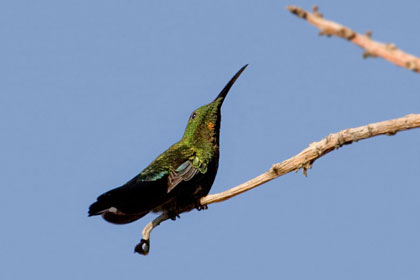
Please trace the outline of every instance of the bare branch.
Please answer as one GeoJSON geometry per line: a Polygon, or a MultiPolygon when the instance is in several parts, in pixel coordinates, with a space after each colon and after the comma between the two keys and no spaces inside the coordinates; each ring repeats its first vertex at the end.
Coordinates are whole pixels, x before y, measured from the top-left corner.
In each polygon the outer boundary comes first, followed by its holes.
{"type": "Polygon", "coordinates": [[[308,169],[312,167],[314,161],[330,152],[339,148],[344,145],[353,143],[363,139],[369,138],[380,135],[394,135],[399,131],[420,127],[420,114],[411,114],[401,118],[375,123],[364,126],[343,130],[337,133],[331,134],[322,140],[311,144],[304,150],[297,155],[280,163],[275,164],[266,172],[238,186],[221,193],[209,195],[200,199],[201,204],[206,205],[213,203],[220,202],[252,189],[273,179],[293,171],[297,171],[301,168],[305,176],[308,169]]]}
{"type": "MultiPolygon", "coordinates": [[[[420,114],[411,114],[404,117],[400,118],[371,124],[354,128],[350,128],[330,135],[318,142],[314,142],[301,152],[295,156],[280,163],[275,164],[266,172],[242,184],[221,193],[208,195],[200,199],[200,204],[205,205],[224,201],[254,188],[285,174],[302,169],[305,177],[308,169],[310,169],[315,161],[326,154],[343,146],[360,140],[369,138],[380,135],[395,135],[397,132],[420,127],[420,114]]],[[[163,214],[145,226],[142,235],[143,239],[136,247],[135,251],[145,255],[148,253],[150,245],[150,234],[152,230],[162,222],[170,218],[167,215],[163,214]]]]}
{"type": "Polygon", "coordinates": [[[386,44],[375,41],[371,39],[372,32],[368,31],[364,36],[354,31],[347,27],[332,21],[326,20],[318,11],[318,7],[314,6],[313,13],[311,13],[297,6],[287,6],[287,9],[292,13],[306,20],[311,24],[320,29],[320,35],[332,36],[332,35],[346,39],[364,49],[363,58],[372,57],[381,57],[401,67],[406,68],[415,72],[420,73],[420,58],[402,51],[398,49],[395,45],[390,43],[386,44]]]}

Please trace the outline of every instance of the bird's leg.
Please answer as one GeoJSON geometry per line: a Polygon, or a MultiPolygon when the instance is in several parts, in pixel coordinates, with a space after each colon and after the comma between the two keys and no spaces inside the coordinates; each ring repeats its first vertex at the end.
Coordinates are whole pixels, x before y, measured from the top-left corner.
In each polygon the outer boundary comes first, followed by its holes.
{"type": "Polygon", "coordinates": [[[145,227],[142,232],[142,239],[139,244],[137,244],[135,248],[135,252],[140,253],[138,254],[146,255],[149,253],[150,247],[150,234],[152,230],[156,227],[162,222],[171,218],[167,213],[163,213],[151,222],[148,223],[145,227]]]}

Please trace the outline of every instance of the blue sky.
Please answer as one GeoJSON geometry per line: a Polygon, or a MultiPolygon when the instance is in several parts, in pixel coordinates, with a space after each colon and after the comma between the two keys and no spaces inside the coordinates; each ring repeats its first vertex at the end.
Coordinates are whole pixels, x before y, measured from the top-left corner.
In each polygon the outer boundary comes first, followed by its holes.
{"type": "MultiPolygon", "coordinates": [[[[284,7],[291,3],[310,10],[312,1],[97,1],[16,1],[0,2],[0,129],[1,211],[3,216],[0,237],[0,279],[161,279],[165,277],[191,279],[239,278],[248,279],[420,279],[420,171],[420,129],[366,140],[342,148],[317,161],[306,178],[300,172],[289,174],[224,203],[209,205],[210,210],[185,214],[175,222],[165,222],[152,233],[151,254],[146,257],[134,254],[133,249],[141,237],[142,227],[155,216],[149,215],[135,223],[124,226],[111,225],[97,217],[87,218],[87,209],[98,195],[131,179],[158,155],[182,136],[188,117],[194,109],[213,100],[233,74],[245,63],[249,66],[232,89],[223,107],[220,169],[211,193],[220,192],[254,177],[299,152],[311,143],[339,130],[420,112],[420,76],[380,59],[362,60],[360,48],[336,38],[319,37],[315,28],[287,12],[284,7]]],[[[395,44],[407,52],[420,55],[419,21],[420,1],[356,1],[317,1],[323,14],[360,32],[372,30],[374,39],[395,44]]]]}

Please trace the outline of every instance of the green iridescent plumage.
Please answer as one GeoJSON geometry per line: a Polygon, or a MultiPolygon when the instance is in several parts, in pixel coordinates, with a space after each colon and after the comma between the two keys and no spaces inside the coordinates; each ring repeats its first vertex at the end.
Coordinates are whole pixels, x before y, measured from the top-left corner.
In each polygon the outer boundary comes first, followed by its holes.
{"type": "Polygon", "coordinates": [[[236,74],[219,94],[214,101],[195,110],[190,117],[182,139],[160,155],[138,175],[122,186],[107,192],[98,197],[97,201],[90,206],[89,215],[101,215],[109,222],[120,224],[128,223],[137,220],[151,211],[156,212],[164,212],[172,217],[199,206],[199,199],[208,194],[213,183],[218,169],[219,151],[219,139],[221,116],[221,107],[226,96],[233,84],[247,66],[246,64],[236,74]]]}

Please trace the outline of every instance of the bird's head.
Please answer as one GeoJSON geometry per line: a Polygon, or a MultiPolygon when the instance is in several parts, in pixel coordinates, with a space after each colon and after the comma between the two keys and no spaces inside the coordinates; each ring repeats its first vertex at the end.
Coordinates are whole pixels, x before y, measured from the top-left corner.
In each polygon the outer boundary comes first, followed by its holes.
{"type": "Polygon", "coordinates": [[[248,65],[244,65],[233,77],[226,85],[216,98],[214,101],[195,110],[191,113],[183,138],[190,144],[194,146],[199,146],[211,143],[218,145],[219,143],[219,133],[221,118],[221,107],[230,89],[235,82],[248,65]]]}

